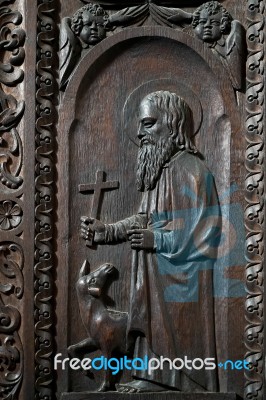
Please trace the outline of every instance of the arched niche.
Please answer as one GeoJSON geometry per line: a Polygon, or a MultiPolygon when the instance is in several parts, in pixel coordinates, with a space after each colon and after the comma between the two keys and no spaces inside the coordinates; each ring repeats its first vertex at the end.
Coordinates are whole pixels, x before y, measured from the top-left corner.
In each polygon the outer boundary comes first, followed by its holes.
{"type": "MultiPolygon", "coordinates": [[[[155,26],[126,29],[104,40],[87,53],[77,66],[63,96],[59,112],[58,159],[58,182],[60,203],[58,205],[59,265],[58,272],[58,306],[65,314],[65,321],[69,321],[68,337],[66,337],[62,321],[58,323],[58,349],[64,354],[68,345],[80,341],[86,335],[80,318],[75,290],[75,284],[80,266],[86,258],[90,261],[92,269],[106,261],[111,262],[116,265],[119,271],[119,279],[110,287],[110,295],[115,301],[117,309],[127,310],[128,302],[131,251],[127,243],[114,246],[100,246],[96,249],[88,249],[79,235],[80,216],[89,215],[92,205],[92,196],[79,193],[79,184],[94,182],[97,170],[106,171],[108,181],[119,180],[119,190],[105,192],[101,208],[101,219],[106,223],[116,221],[137,212],[141,197],[135,188],[135,169],[137,153],[137,147],[126,130],[129,125],[132,130],[136,124],[137,109],[132,109],[132,121],[124,122],[123,111],[127,100],[137,88],[143,87],[143,97],[147,94],[144,89],[150,81],[158,81],[158,89],[173,90],[181,84],[191,90],[201,104],[202,112],[202,120],[195,138],[195,142],[215,178],[219,197],[229,204],[232,200],[230,189],[232,183],[238,184],[234,165],[239,164],[240,150],[244,148],[242,141],[237,140],[239,151],[235,146],[235,138],[242,134],[236,96],[230,82],[222,65],[209,48],[205,47],[201,42],[179,31],[164,27],[155,26]],[[163,88],[165,81],[167,87],[163,88]]],[[[217,299],[217,337],[220,354],[232,354],[230,347],[230,332],[223,332],[220,325],[233,319],[237,325],[237,332],[240,342],[243,329],[242,317],[233,306],[235,299],[227,299],[229,281],[224,279],[224,297],[217,299]]],[[[62,371],[59,381],[63,391],[75,391],[95,389],[97,384],[89,382],[87,378],[72,372],[66,388],[67,379],[62,371]]],[[[229,247],[232,234],[228,220],[224,220],[224,231],[229,247]]],[[[224,391],[228,390],[228,376],[220,376],[224,391]]],[[[242,375],[235,378],[241,381],[242,375]]],[[[230,215],[230,207],[226,209],[230,215]]]]}

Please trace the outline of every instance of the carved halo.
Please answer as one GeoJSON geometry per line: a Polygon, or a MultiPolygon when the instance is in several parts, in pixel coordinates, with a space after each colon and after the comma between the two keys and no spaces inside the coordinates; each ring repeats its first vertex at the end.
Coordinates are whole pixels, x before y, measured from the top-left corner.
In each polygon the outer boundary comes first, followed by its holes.
{"type": "Polygon", "coordinates": [[[194,129],[193,136],[199,131],[202,121],[202,108],[201,103],[196,93],[192,91],[190,87],[172,79],[167,78],[148,81],[138,87],[130,94],[126,100],[123,111],[122,127],[128,135],[130,139],[134,144],[138,145],[136,136],[137,128],[137,112],[132,114],[132,110],[138,110],[140,104],[143,98],[150,93],[161,90],[166,90],[175,93],[184,99],[191,109],[192,111],[194,123],[194,129]]]}

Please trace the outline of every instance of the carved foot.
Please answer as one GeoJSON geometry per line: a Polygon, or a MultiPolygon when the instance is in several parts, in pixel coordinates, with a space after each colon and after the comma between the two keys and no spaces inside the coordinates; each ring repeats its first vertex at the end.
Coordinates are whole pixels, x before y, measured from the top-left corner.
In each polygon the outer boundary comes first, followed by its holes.
{"type": "Polygon", "coordinates": [[[118,392],[127,393],[133,393],[152,392],[157,392],[166,391],[170,390],[170,389],[160,385],[148,381],[140,380],[134,380],[134,381],[123,384],[118,384],[117,383],[116,388],[118,392]]]}

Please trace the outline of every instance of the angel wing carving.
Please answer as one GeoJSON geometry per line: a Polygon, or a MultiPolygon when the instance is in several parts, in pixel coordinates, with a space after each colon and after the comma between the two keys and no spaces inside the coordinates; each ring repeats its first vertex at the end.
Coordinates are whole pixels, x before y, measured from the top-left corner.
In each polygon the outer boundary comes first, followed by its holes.
{"type": "Polygon", "coordinates": [[[71,18],[67,17],[62,20],[60,32],[60,90],[64,90],[69,80],[70,76],[74,70],[79,59],[81,55],[82,47],[80,42],[76,35],[75,35],[71,29],[71,18]]]}
{"type": "Polygon", "coordinates": [[[237,20],[233,20],[231,24],[231,29],[230,33],[227,38],[226,43],[226,58],[230,68],[231,72],[231,77],[233,84],[236,89],[241,89],[243,85],[244,75],[243,71],[245,67],[245,61],[246,57],[245,56],[246,52],[245,41],[245,31],[241,23],[237,20]]]}

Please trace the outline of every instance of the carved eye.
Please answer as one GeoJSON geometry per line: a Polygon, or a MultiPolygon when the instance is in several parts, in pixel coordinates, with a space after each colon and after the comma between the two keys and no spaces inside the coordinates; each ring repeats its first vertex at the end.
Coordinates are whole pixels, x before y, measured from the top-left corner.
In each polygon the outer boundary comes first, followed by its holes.
{"type": "Polygon", "coordinates": [[[216,25],[216,26],[220,25],[220,21],[214,20],[212,20],[211,23],[212,25],[216,25]]]}
{"type": "Polygon", "coordinates": [[[91,278],[89,282],[89,283],[93,283],[92,284],[96,283],[96,278],[91,278]]]}
{"type": "Polygon", "coordinates": [[[146,128],[151,128],[156,122],[156,120],[152,119],[148,119],[143,121],[143,126],[146,128]]]}
{"type": "Polygon", "coordinates": [[[199,24],[204,25],[205,24],[207,20],[205,19],[201,19],[200,21],[199,19],[199,24]]]}

